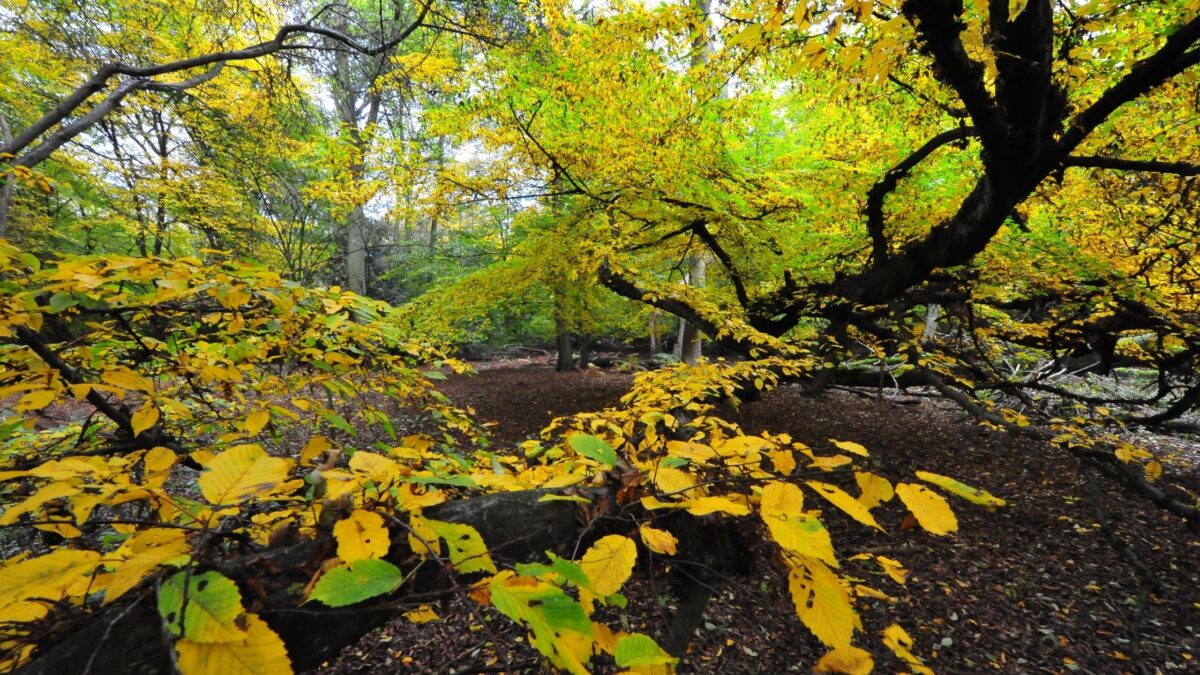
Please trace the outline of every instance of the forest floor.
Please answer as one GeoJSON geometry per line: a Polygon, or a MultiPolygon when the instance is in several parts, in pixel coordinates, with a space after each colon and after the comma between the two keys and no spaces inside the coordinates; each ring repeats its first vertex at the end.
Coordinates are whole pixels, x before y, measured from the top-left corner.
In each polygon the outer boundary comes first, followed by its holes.
{"type": "MultiPolygon", "coordinates": [[[[904,588],[864,566],[846,568],[898,599],[860,601],[864,630],[855,643],[873,653],[877,673],[899,672],[904,666],[879,643],[880,631],[898,621],[915,639],[914,651],[939,673],[1133,673],[1136,648],[1130,638],[1140,590],[1136,576],[1102,535],[1078,465],[1061,451],[981,427],[944,402],[893,393],[878,399],[873,392],[835,391],[816,399],[793,387],[781,387],[729,414],[748,432],[784,432],[816,448],[831,438],[860,442],[870,450],[881,474],[901,478],[921,469],[957,477],[1007,499],[1009,505],[992,513],[957,500],[959,531],[955,537],[934,537],[917,529],[901,530],[902,508],[881,509],[880,520],[887,533],[875,533],[828,509],[825,516],[838,551],[849,554],[866,548],[883,549],[913,570],[904,588]]],[[[437,608],[441,620],[417,626],[400,617],[363,639],[318,673],[331,674],[382,672],[539,672],[541,661],[523,637],[526,632],[491,610],[459,597],[437,608]]],[[[1106,516],[1162,583],[1137,623],[1144,672],[1200,673],[1200,544],[1179,523],[1148,503],[1113,493],[1101,482],[1106,516]]],[[[824,650],[800,623],[789,596],[770,580],[778,573],[769,556],[760,556],[751,575],[728,581],[711,602],[679,672],[726,673],[808,672],[824,650]]],[[[633,378],[610,370],[555,374],[543,360],[527,360],[482,366],[476,375],[449,378],[441,387],[458,404],[472,406],[500,444],[515,442],[535,434],[556,416],[614,406],[633,378]]],[[[628,586],[627,629],[657,634],[672,601],[653,580],[637,576],[628,586]]],[[[1197,489],[1197,468],[1175,466],[1167,472],[1188,471],[1183,481],[1197,489]]],[[[593,661],[597,672],[609,672],[602,661],[593,661]]]]}

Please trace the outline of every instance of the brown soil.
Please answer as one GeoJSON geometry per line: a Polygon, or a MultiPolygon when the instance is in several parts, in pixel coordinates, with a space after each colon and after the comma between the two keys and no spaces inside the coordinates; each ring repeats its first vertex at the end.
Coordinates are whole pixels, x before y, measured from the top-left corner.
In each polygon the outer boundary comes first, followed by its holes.
{"type": "MultiPolygon", "coordinates": [[[[878,399],[855,392],[835,392],[816,400],[793,388],[781,388],[731,414],[748,431],[786,432],[814,447],[828,448],[828,438],[856,441],[868,447],[882,474],[902,478],[919,469],[960,477],[1009,500],[1009,506],[991,513],[958,501],[959,534],[944,539],[901,527],[902,508],[881,509],[886,534],[871,532],[829,509],[825,516],[839,551],[849,554],[869,547],[901,560],[913,571],[905,588],[896,585],[862,563],[846,562],[845,569],[897,598],[896,602],[865,600],[859,604],[865,629],[855,642],[873,653],[878,673],[900,672],[904,666],[879,644],[878,634],[896,621],[909,631],[926,663],[941,673],[1134,673],[1131,628],[1138,597],[1138,579],[1101,534],[1076,463],[1060,451],[981,428],[944,403],[925,399],[878,399]]],[[[458,597],[437,608],[442,620],[417,626],[400,617],[345,652],[320,673],[398,672],[540,672],[541,661],[525,641],[524,631],[494,612],[458,597]]],[[[679,671],[713,673],[809,672],[824,650],[799,622],[787,593],[780,593],[770,556],[762,556],[753,574],[726,583],[711,603],[679,671]]],[[[1153,594],[1138,625],[1145,672],[1200,673],[1200,543],[1177,522],[1145,502],[1110,493],[1104,496],[1106,515],[1163,584],[1160,592],[1153,594]]],[[[471,377],[450,378],[442,389],[456,401],[474,407],[481,420],[493,420],[492,435],[502,444],[535,434],[555,416],[614,405],[630,384],[631,376],[608,372],[557,374],[537,363],[516,368],[493,367],[471,377]]],[[[624,614],[628,630],[660,632],[670,599],[659,581],[643,575],[624,589],[631,603],[624,614]]],[[[593,660],[595,672],[616,672],[609,661],[593,660]]],[[[1185,480],[1196,487],[1195,469],[1185,480]]]]}

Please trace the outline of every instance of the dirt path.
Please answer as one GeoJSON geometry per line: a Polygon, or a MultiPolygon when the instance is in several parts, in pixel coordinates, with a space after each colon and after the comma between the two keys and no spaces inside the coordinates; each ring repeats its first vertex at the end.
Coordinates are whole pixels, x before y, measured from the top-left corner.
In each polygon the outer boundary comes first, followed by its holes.
{"type": "MultiPolygon", "coordinates": [[[[897,598],[896,602],[869,600],[859,603],[865,630],[856,642],[874,654],[878,673],[898,672],[903,667],[879,644],[878,633],[890,623],[899,621],[916,640],[916,649],[938,673],[1132,673],[1129,623],[1137,605],[1138,581],[1097,530],[1084,484],[1073,462],[1051,449],[986,430],[940,403],[879,400],[840,391],[815,400],[792,388],[782,388],[732,414],[749,431],[786,432],[816,448],[828,448],[828,438],[857,441],[869,448],[883,475],[903,478],[919,468],[962,478],[1009,500],[1010,506],[992,513],[956,501],[960,532],[955,538],[938,538],[916,530],[902,530],[900,509],[886,509],[881,522],[888,534],[873,533],[829,509],[824,513],[838,550],[847,554],[866,548],[883,549],[913,570],[906,587],[899,587],[860,563],[846,562],[846,570],[897,598]]],[[[729,673],[808,672],[823,650],[796,619],[790,598],[762,590],[777,571],[766,555],[752,575],[727,584],[711,604],[681,672],[729,673]]],[[[1140,624],[1144,660],[1153,672],[1200,673],[1200,546],[1157,510],[1114,494],[1105,497],[1108,516],[1163,582],[1163,591],[1151,597],[1140,624]]],[[[439,609],[444,620],[416,627],[401,618],[351,648],[323,672],[496,672],[496,643],[514,671],[537,672],[539,660],[508,620],[455,599],[439,609]]],[[[496,421],[491,431],[499,442],[513,442],[538,431],[555,416],[615,404],[631,382],[628,375],[598,372],[558,374],[544,368],[527,366],[519,369],[492,368],[470,378],[453,378],[442,387],[455,401],[475,407],[480,419],[496,421]]],[[[630,629],[654,632],[662,625],[661,590],[642,580],[628,588],[630,629]]]]}

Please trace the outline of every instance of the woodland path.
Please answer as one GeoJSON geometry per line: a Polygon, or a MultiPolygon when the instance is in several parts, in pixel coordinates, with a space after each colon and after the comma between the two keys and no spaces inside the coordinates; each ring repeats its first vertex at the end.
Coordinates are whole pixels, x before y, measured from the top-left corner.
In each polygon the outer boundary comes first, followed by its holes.
{"type": "MultiPolygon", "coordinates": [[[[1139,595],[1137,580],[1097,529],[1085,482],[1073,462],[1054,450],[981,427],[941,402],[906,397],[877,399],[870,393],[835,391],[822,398],[806,397],[796,388],[783,387],[731,414],[749,432],[785,432],[814,447],[827,447],[828,438],[857,441],[869,448],[884,476],[910,476],[918,468],[957,477],[1008,499],[1009,507],[991,513],[956,500],[960,531],[955,538],[936,538],[917,529],[902,530],[898,509],[885,509],[881,521],[888,534],[873,533],[829,509],[825,515],[837,550],[850,553],[867,547],[900,560],[913,572],[903,589],[871,569],[850,560],[844,565],[870,585],[897,597],[897,602],[863,601],[864,630],[855,643],[873,653],[879,674],[903,669],[878,640],[880,630],[899,621],[917,641],[915,649],[937,673],[1133,673],[1129,627],[1139,595]]],[[[432,672],[538,672],[540,661],[513,623],[464,599],[456,599],[436,608],[443,620],[415,627],[400,617],[348,649],[319,673],[432,672]],[[505,661],[488,645],[500,642],[505,661]]],[[[777,573],[768,555],[762,555],[752,575],[729,582],[712,601],[680,672],[727,673],[807,672],[824,651],[797,620],[789,597],[764,592],[763,578],[777,573]]],[[[1188,541],[1180,525],[1145,504],[1106,494],[1106,515],[1163,583],[1163,592],[1152,595],[1140,624],[1143,659],[1150,672],[1200,673],[1200,547],[1188,541]]],[[[458,403],[474,407],[480,420],[494,421],[492,436],[501,445],[535,434],[555,416],[613,405],[628,388],[632,376],[608,371],[557,374],[542,362],[529,361],[484,365],[475,376],[449,378],[441,388],[458,403]]],[[[656,631],[665,613],[656,606],[665,589],[639,574],[628,588],[630,629],[656,631]]],[[[1194,467],[1188,483],[1200,492],[1194,467]]],[[[601,661],[594,672],[608,672],[601,661]]]]}

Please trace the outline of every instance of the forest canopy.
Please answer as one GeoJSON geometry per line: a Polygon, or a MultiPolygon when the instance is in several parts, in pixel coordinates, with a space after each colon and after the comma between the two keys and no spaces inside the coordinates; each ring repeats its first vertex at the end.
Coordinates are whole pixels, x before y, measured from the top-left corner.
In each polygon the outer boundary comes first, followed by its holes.
{"type": "MultiPolygon", "coordinates": [[[[1200,200],[1200,0],[535,0],[275,0],[251,3],[0,0],[0,392],[0,668],[50,672],[81,660],[98,672],[288,672],[315,667],[382,620],[381,607],[427,622],[438,596],[463,595],[527,628],[530,642],[555,669],[672,672],[715,584],[737,573],[746,536],[769,545],[779,587],[826,655],[811,667],[828,672],[892,671],[930,672],[898,616],[881,634],[864,631],[859,605],[902,592],[906,569],[883,553],[837,549],[836,517],[876,531],[888,510],[935,537],[954,533],[957,508],[1003,508],[981,476],[881,475],[870,447],[840,439],[820,448],[739,425],[728,409],[786,384],[817,396],[833,387],[909,388],[946,399],[988,427],[1046,444],[1110,490],[1149,502],[1180,528],[1200,536],[1197,480],[1137,441],[1139,432],[1195,434],[1200,393],[1200,200]],[[611,345],[639,375],[619,406],[556,419],[539,437],[505,447],[438,386],[481,350],[515,344],[554,347],[557,369],[586,368],[596,345],[611,345]],[[656,636],[616,624],[629,578],[657,567],[683,569],[677,613],[656,636]],[[877,590],[851,571],[865,559],[894,586],[877,590]],[[370,608],[335,632],[321,628],[348,606],[370,608]]],[[[1158,583],[1116,534],[1109,539],[1149,592],[1158,583]]]]}

